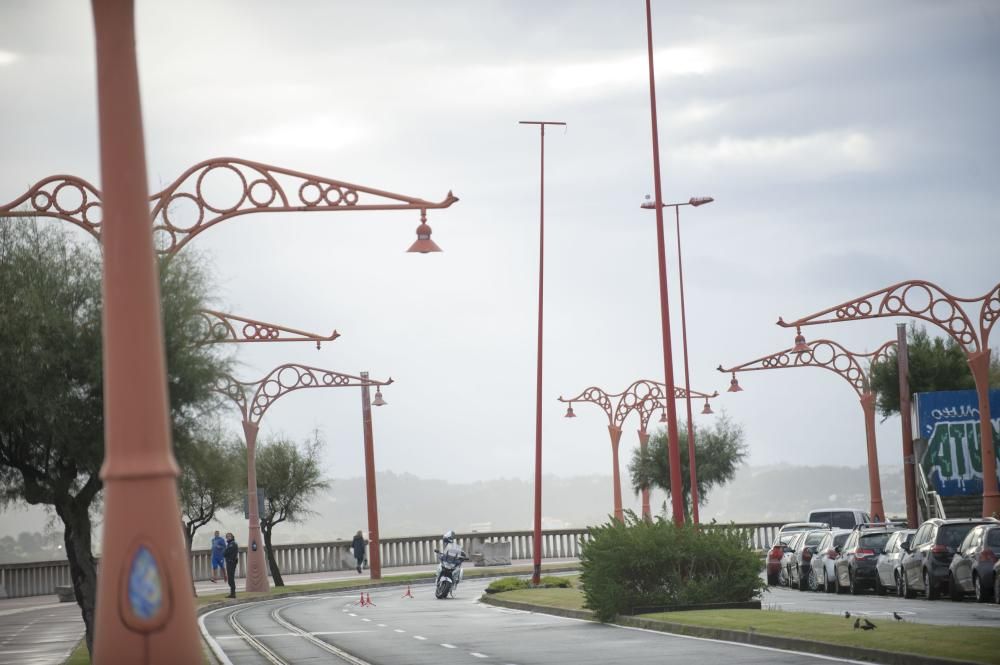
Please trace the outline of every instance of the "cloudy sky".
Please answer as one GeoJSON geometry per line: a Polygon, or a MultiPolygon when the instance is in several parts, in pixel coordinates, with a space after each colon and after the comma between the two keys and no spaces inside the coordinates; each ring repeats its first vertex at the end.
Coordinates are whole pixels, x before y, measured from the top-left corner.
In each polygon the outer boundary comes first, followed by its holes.
{"type": "MultiPolygon", "coordinates": [[[[638,378],[662,379],[655,217],[638,206],[653,184],[643,2],[138,2],[137,29],[150,190],[158,190],[195,162],[218,156],[241,157],[435,201],[452,189],[462,201],[429,217],[441,255],[406,255],[418,218],[414,212],[321,213],[245,216],[212,228],[191,245],[214,265],[221,309],[316,332],[337,328],[343,337],[326,346],[259,345],[239,349],[240,378],[257,379],[278,363],[293,361],[396,380],[375,418],[377,468],[462,481],[533,474],[539,137],[518,120],[566,121],[547,135],[544,471],[561,475],[609,472],[611,459],[603,414],[583,404],[570,422],[556,400],[594,384],[616,392],[638,378]]],[[[902,279],[926,278],[959,295],[980,296],[998,281],[1000,136],[1000,6],[992,2],[655,2],[653,9],[664,199],[671,202],[709,194],[716,203],[682,212],[692,388],[725,391],[729,379],[714,370],[790,346],[793,333],[773,325],[779,314],[792,319],[902,279]]],[[[0,203],[12,200],[50,173],[74,174],[98,184],[94,49],[89,2],[7,0],[0,8],[0,146],[0,203]]],[[[856,396],[846,383],[826,371],[798,370],[745,375],[745,392],[715,401],[745,427],[753,464],[865,464],[864,427],[856,396]]],[[[329,440],[324,463],[333,478],[363,473],[359,395],[354,390],[312,390],[286,396],[267,413],[262,430],[302,438],[318,426],[329,440]]],[[[895,335],[895,320],[807,329],[809,337],[831,336],[855,351],[872,350],[895,335]]],[[[900,464],[899,421],[893,418],[877,428],[882,463],[900,464]]],[[[675,350],[681,348],[673,231],[668,235],[675,350]]],[[[635,441],[633,420],[623,440],[623,464],[635,441]]]]}

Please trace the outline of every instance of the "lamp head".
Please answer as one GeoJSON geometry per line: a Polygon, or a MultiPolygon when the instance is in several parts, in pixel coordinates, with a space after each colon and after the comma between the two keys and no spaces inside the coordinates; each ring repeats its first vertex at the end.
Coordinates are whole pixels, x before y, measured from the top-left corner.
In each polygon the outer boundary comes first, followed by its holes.
{"type": "Polygon", "coordinates": [[[713,202],[715,198],[709,197],[692,197],[689,201],[689,205],[696,207],[713,202]]]}
{"type": "Polygon", "coordinates": [[[420,225],[416,228],[417,239],[406,252],[415,253],[422,253],[439,252],[443,251],[431,239],[432,228],[426,223],[426,211],[421,209],[421,220],[420,225]]]}
{"type": "Polygon", "coordinates": [[[743,391],[738,382],[735,372],[733,372],[729,388],[727,392],[738,392],[743,391]]]}
{"type": "Polygon", "coordinates": [[[575,418],[576,416],[572,406],[572,403],[569,403],[564,417],[569,418],[575,418]]]}
{"type": "Polygon", "coordinates": [[[704,415],[713,415],[714,413],[707,398],[706,397],[704,406],[701,412],[704,415]]]}
{"type": "Polygon", "coordinates": [[[387,403],[383,398],[382,394],[379,387],[377,387],[375,395],[372,401],[372,406],[383,406],[387,404],[387,403]]]}
{"type": "Polygon", "coordinates": [[[793,352],[798,353],[809,352],[810,348],[806,342],[805,336],[801,333],[801,328],[797,326],[797,333],[795,337],[795,341],[793,349],[793,352]]]}
{"type": "Polygon", "coordinates": [[[657,204],[653,201],[651,197],[648,193],[644,198],[643,202],[639,205],[643,209],[655,209],[657,204]]]}
{"type": "Polygon", "coordinates": [[[664,408],[661,412],[661,416],[659,420],[660,423],[664,423],[668,422],[667,415],[664,408]]]}

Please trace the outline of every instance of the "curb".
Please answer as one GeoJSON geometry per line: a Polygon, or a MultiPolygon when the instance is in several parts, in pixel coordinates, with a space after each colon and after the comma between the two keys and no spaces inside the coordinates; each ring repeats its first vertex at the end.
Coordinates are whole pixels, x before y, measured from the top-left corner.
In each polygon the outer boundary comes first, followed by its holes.
{"type": "MultiPolygon", "coordinates": [[[[982,665],[976,662],[926,657],[918,654],[890,652],[877,649],[839,645],[804,639],[765,635],[733,630],[704,627],[619,615],[612,624],[628,627],[765,647],[893,665],[982,665]]],[[[549,607],[522,602],[499,599],[494,595],[484,595],[479,602],[500,607],[577,619],[597,621],[592,611],[549,607]]]]}

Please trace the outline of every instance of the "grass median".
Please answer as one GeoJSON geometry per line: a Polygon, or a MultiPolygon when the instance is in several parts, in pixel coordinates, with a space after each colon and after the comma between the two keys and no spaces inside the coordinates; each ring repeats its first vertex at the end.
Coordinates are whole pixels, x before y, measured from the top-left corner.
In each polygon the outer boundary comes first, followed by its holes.
{"type": "MultiPolygon", "coordinates": [[[[807,640],[829,644],[874,649],[896,653],[909,653],[932,657],[990,664],[1000,663],[1000,628],[933,625],[888,619],[876,619],[877,629],[867,631],[853,628],[854,620],[835,615],[775,610],[735,610],[699,610],[645,614],[641,618],[667,624],[677,624],[807,640]]],[[[585,609],[582,589],[574,579],[574,587],[566,589],[525,589],[494,594],[497,599],[530,604],[540,608],[585,609]]]]}

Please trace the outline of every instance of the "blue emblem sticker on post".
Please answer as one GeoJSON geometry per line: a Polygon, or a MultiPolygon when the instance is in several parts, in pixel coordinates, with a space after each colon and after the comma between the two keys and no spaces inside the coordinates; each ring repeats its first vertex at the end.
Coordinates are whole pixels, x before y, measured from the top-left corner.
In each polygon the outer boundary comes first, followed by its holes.
{"type": "Polygon", "coordinates": [[[128,595],[130,608],[135,617],[144,621],[149,621],[155,618],[163,604],[163,591],[160,573],[155,558],[147,547],[143,545],[136,550],[132,560],[128,578],[128,595]]]}

